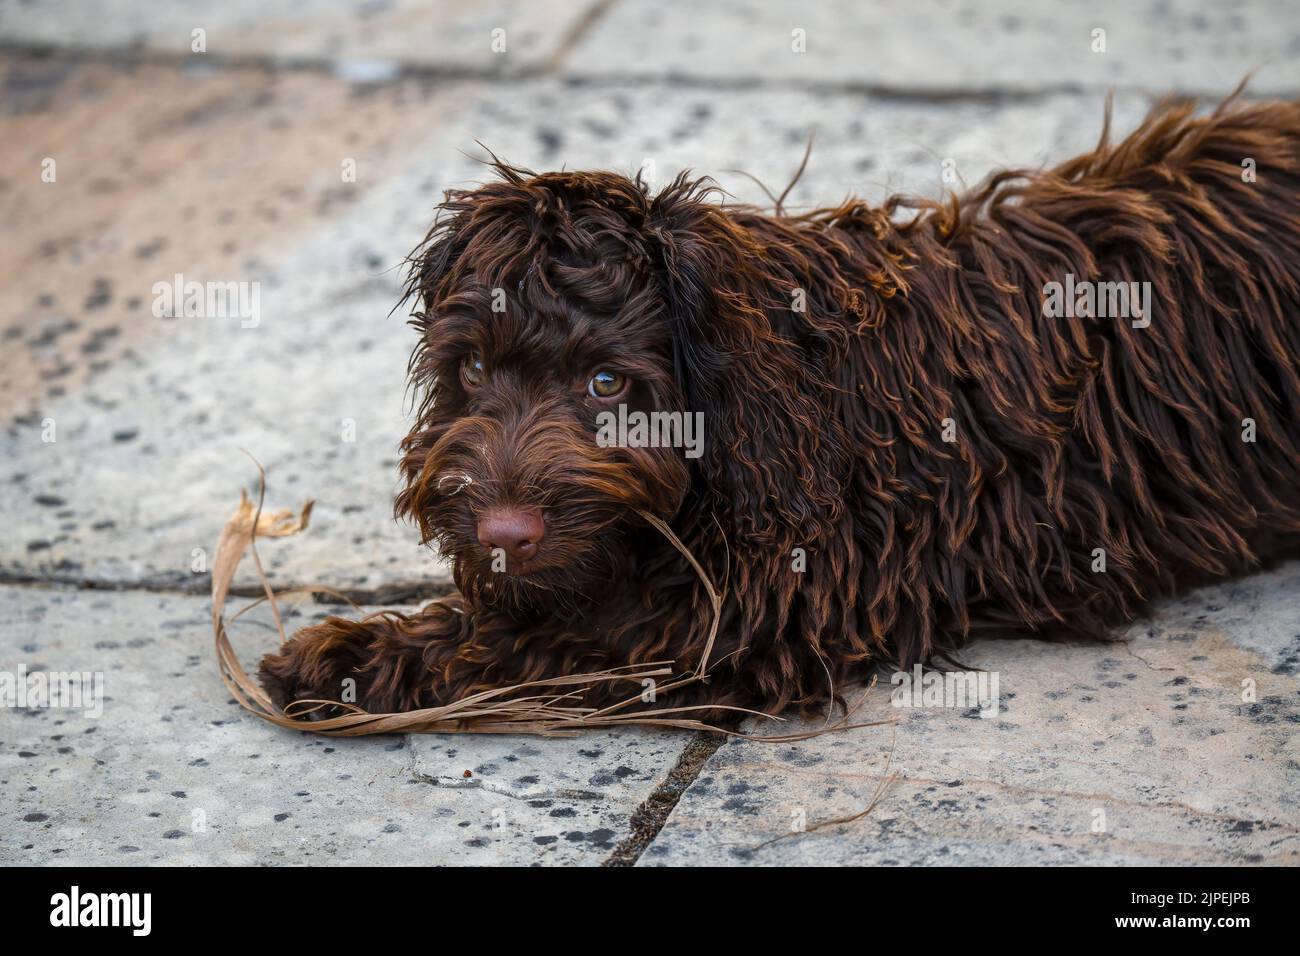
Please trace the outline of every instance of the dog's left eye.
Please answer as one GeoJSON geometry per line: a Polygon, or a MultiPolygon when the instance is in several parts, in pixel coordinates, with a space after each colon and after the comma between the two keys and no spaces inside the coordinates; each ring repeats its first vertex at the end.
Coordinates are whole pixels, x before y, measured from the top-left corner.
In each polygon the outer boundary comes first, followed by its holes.
{"type": "Polygon", "coordinates": [[[469,387],[476,387],[482,385],[486,374],[482,360],[478,355],[470,355],[463,360],[461,366],[461,378],[469,387]]]}
{"type": "Polygon", "coordinates": [[[627,387],[627,377],[619,373],[602,370],[595,373],[589,382],[587,388],[588,392],[594,397],[603,398],[609,398],[617,396],[627,387]]]}

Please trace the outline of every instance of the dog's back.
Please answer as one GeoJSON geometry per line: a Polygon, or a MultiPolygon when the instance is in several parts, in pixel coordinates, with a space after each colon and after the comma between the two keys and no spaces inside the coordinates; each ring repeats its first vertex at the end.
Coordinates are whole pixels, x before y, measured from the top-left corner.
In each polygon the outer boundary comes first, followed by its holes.
{"type": "Polygon", "coordinates": [[[899,223],[900,199],[875,210],[854,204],[800,218],[844,273],[858,272],[855,337],[836,357],[835,425],[859,459],[849,504],[861,548],[880,557],[865,598],[904,662],[983,626],[1006,632],[1063,628],[1098,634],[1191,577],[1237,573],[1294,544],[1300,535],[1300,103],[1227,104],[1200,118],[1187,103],[1161,106],[1133,135],[1043,173],[1002,173],[974,192],[899,223]]]}

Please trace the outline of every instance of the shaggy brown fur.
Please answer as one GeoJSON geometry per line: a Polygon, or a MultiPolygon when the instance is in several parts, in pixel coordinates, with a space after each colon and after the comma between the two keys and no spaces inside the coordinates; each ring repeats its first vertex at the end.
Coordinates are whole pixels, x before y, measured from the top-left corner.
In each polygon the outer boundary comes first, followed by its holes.
{"type": "MultiPolygon", "coordinates": [[[[396,504],[453,563],[460,596],[410,617],[389,613],[356,623],[336,618],[303,630],[262,664],[261,677],[276,701],[338,697],[344,677],[359,680],[359,703],[374,712],[415,708],[534,678],[672,658],[682,672],[698,664],[712,615],[706,590],[676,549],[636,515],[639,508],[664,518],[726,591],[712,679],[659,706],[712,702],[767,708],[814,708],[884,659],[909,666],[982,630],[1010,636],[1062,630],[1099,637],[1190,577],[1236,574],[1293,545],[1300,530],[1300,103],[1226,104],[1207,117],[1181,102],[1158,108],[1134,134],[1046,172],[1002,172],[969,195],[938,204],[894,198],[878,209],[857,201],[799,216],[713,202],[711,185],[681,177],[653,197],[639,182],[611,173],[533,173],[498,164],[499,181],[451,194],[413,262],[410,291],[421,300],[411,378],[423,399],[401,463],[406,486],[396,504]],[[599,448],[594,416],[611,403],[583,390],[598,368],[628,376],[628,408],[705,413],[704,457],[661,448],[599,448]],[[1078,280],[1151,282],[1150,327],[1115,318],[1057,318],[1044,315],[1045,288],[1070,274],[1078,280]],[[506,506],[543,516],[546,534],[525,574],[495,572],[475,530],[483,516],[506,506]]],[[[629,696],[626,686],[592,689],[592,705],[629,696]]]]}

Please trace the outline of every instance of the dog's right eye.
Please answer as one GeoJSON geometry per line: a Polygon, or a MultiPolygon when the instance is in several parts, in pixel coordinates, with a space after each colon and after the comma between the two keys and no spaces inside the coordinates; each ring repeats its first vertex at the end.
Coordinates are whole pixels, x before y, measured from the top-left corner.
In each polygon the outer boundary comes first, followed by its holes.
{"type": "Polygon", "coordinates": [[[471,355],[462,360],[461,371],[461,378],[467,387],[476,387],[482,384],[485,378],[485,371],[481,358],[476,355],[471,355]]]}

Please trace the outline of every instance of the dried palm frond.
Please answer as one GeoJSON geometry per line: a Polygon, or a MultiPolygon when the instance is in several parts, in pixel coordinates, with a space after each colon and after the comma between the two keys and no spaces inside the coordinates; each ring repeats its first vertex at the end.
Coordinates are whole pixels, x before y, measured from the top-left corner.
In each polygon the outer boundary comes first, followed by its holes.
{"type": "MultiPolygon", "coordinates": [[[[846,712],[838,722],[813,731],[757,736],[714,725],[687,715],[694,712],[723,710],[779,721],[783,718],[741,708],[706,705],[628,709],[641,701],[639,695],[599,709],[582,705],[583,689],[598,682],[670,678],[655,689],[658,695],[707,678],[708,654],[693,674],[676,675],[672,661],[623,666],[586,673],[560,676],[483,691],[440,706],[399,713],[370,713],[353,704],[325,700],[295,701],[286,712],[280,711],[253,677],[243,668],[231,643],[224,608],[235,574],[246,553],[251,552],[265,596],[252,604],[268,603],[281,641],[287,638],[277,598],[289,593],[335,593],[326,588],[303,587],[274,592],[258,555],[256,539],[288,537],[306,530],[314,502],[308,501],[296,515],[291,511],[264,512],[265,474],[258,465],[261,479],[256,505],[241,490],[241,501],[219,536],[212,572],[212,620],[217,658],[222,679],[238,704],[264,720],[282,727],[334,736],[357,736],[384,733],[511,733],[569,737],[584,729],[632,725],[712,732],[770,742],[792,742],[832,731],[892,722],[850,723],[857,706],[846,712]],[[312,721],[297,719],[323,707],[347,711],[342,714],[312,721]]],[[[723,602],[703,567],[662,520],[644,516],[679,549],[705,584],[715,612],[707,646],[711,651],[723,602]]],[[[249,609],[251,605],[234,614],[231,623],[249,609]]]]}

